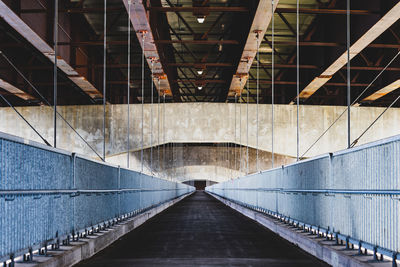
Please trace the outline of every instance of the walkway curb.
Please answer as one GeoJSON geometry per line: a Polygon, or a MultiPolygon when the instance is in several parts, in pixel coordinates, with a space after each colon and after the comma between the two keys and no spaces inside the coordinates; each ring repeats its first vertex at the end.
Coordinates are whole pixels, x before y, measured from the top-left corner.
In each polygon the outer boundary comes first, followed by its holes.
{"type": "Polygon", "coordinates": [[[206,193],[215,198],[229,207],[237,211],[267,228],[278,235],[302,249],[306,252],[323,261],[335,267],[341,267],[345,266],[350,267],[381,267],[392,266],[392,262],[386,261],[371,261],[371,255],[361,255],[357,254],[357,250],[346,250],[344,246],[336,245],[336,241],[329,241],[324,238],[309,234],[281,222],[273,219],[259,212],[252,210],[208,192],[206,193]]]}
{"type": "Polygon", "coordinates": [[[66,246],[62,245],[59,250],[48,250],[48,256],[44,256],[35,254],[33,258],[34,262],[16,262],[14,267],[63,267],[72,266],[82,261],[91,257],[107,247],[145,222],[156,215],[194,193],[193,192],[188,194],[164,203],[136,216],[100,232],[81,239],[77,242],[70,242],[70,245],[66,246]]]}

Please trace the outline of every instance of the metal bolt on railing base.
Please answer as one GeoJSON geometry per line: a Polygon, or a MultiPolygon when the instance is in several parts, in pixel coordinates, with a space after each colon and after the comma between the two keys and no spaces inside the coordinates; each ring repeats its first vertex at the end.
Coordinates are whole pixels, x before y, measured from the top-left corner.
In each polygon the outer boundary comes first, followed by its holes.
{"type": "Polygon", "coordinates": [[[373,257],[374,261],[377,261],[378,260],[377,255],[377,249],[375,246],[373,249],[373,257]]]}
{"type": "Polygon", "coordinates": [[[392,255],[392,267],[397,267],[397,261],[396,263],[397,254],[395,251],[392,255]]]}
{"type": "Polygon", "coordinates": [[[14,259],[14,254],[11,254],[10,257],[11,262],[9,263],[9,267],[14,267],[15,264],[14,259]]]}

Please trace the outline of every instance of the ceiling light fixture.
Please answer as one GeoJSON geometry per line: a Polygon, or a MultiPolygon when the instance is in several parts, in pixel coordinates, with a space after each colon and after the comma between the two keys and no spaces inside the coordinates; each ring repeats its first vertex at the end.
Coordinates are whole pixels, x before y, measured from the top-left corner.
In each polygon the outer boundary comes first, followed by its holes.
{"type": "Polygon", "coordinates": [[[202,86],[198,86],[198,90],[202,90],[203,87],[202,86]]]}
{"type": "Polygon", "coordinates": [[[203,17],[197,17],[198,24],[199,23],[201,24],[204,23],[205,19],[205,16],[201,16],[203,17]]]}
{"type": "Polygon", "coordinates": [[[203,69],[198,69],[197,71],[198,75],[202,75],[203,73],[203,69]]]}

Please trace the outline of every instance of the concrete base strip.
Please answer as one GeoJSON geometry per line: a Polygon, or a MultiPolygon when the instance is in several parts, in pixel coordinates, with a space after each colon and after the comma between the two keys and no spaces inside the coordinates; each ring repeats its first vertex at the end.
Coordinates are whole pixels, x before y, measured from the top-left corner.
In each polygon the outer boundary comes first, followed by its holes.
{"type": "Polygon", "coordinates": [[[106,230],[90,235],[85,238],[81,238],[79,242],[70,242],[69,246],[61,245],[59,250],[49,250],[46,256],[35,254],[32,262],[16,262],[14,267],[64,267],[71,266],[91,257],[116,241],[121,237],[138,227],[151,218],[190,195],[193,193],[190,193],[155,207],[147,211],[120,223],[106,230]]]}
{"type": "Polygon", "coordinates": [[[392,262],[387,260],[379,261],[372,261],[372,255],[357,254],[357,250],[347,249],[342,245],[337,245],[335,241],[327,240],[323,237],[319,237],[308,232],[304,232],[299,229],[272,218],[264,214],[245,207],[213,194],[206,192],[229,207],[256,221],[265,227],[292,243],[296,245],[308,253],[333,266],[344,267],[342,266],[353,267],[387,267],[392,266],[392,262]]]}

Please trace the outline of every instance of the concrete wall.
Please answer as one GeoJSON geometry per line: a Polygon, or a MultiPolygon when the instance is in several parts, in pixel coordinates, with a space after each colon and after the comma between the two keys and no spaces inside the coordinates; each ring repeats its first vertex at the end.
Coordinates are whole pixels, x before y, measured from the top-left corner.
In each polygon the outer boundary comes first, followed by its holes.
{"type": "MultiPolygon", "coordinates": [[[[247,148],[243,146],[241,154],[239,145],[235,147],[231,143],[229,149],[226,144],[203,145],[185,144],[165,144],[167,145],[154,147],[152,151],[153,155],[151,161],[151,148],[145,149],[143,155],[143,172],[150,175],[152,174],[170,180],[172,176],[177,181],[198,180],[210,180],[218,182],[239,177],[246,174],[247,162],[247,148]]],[[[271,153],[259,150],[259,170],[264,170],[271,167],[271,153]]],[[[141,160],[141,151],[130,152],[130,168],[141,171],[142,167],[141,160]]],[[[253,173],[257,171],[256,160],[256,149],[248,148],[249,156],[249,173],[253,173]]],[[[116,164],[124,164],[127,160],[127,153],[122,153],[114,156],[110,156],[106,161],[116,164]]],[[[288,164],[295,161],[295,158],[279,155],[274,156],[276,166],[288,164]]]]}
{"type": "MultiPolygon", "coordinates": [[[[234,143],[256,147],[256,105],[249,105],[249,137],[247,143],[247,108],[246,104],[206,103],[174,103],[157,106],[148,104],[144,105],[143,143],[145,148],[164,142],[171,143],[234,143]],[[153,109],[153,135],[151,135],[150,110],[153,109]],[[157,116],[160,111],[160,142],[158,142],[158,125],[157,116]],[[165,127],[162,120],[165,109],[165,127]],[[236,114],[236,138],[235,135],[235,112],[236,114]]],[[[59,111],[98,152],[102,155],[102,127],[103,123],[102,114],[102,106],[93,106],[69,106],[59,107],[59,111]]],[[[328,106],[308,106],[300,106],[300,154],[302,154],[344,109],[344,107],[328,106]]],[[[296,157],[296,106],[288,105],[275,105],[274,152],[285,156],[296,157]]],[[[108,105],[106,113],[106,154],[110,156],[126,152],[127,128],[127,105],[108,105]]],[[[346,116],[343,116],[306,156],[312,156],[345,148],[347,144],[346,116]]],[[[367,134],[362,138],[358,144],[364,143],[394,135],[400,133],[400,109],[393,108],[389,110],[367,134]]],[[[52,144],[53,128],[52,110],[47,107],[21,107],[17,108],[38,130],[52,144]]],[[[9,108],[0,108],[0,131],[35,140],[41,141],[31,129],[9,108]]],[[[379,114],[384,108],[360,107],[353,107],[351,111],[352,125],[351,134],[353,139],[361,133],[379,114]]],[[[58,126],[58,140],[59,147],[85,154],[94,155],[87,146],[59,119],[58,126]]],[[[271,151],[271,105],[259,105],[259,149],[266,151],[271,151]]],[[[142,119],[141,105],[131,105],[131,150],[137,150],[141,148],[141,123],[142,119]]]]}

